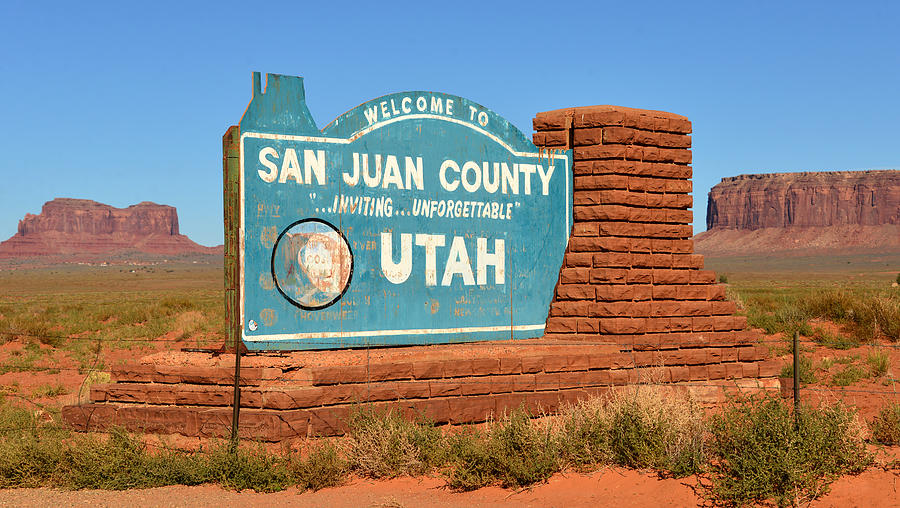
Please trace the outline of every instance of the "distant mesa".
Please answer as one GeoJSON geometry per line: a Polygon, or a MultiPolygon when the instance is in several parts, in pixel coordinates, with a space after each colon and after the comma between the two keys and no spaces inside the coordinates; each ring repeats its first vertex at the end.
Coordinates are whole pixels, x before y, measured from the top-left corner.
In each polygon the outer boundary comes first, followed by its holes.
{"type": "Polygon", "coordinates": [[[900,170],[873,170],[869,171],[849,171],[755,174],[724,178],[709,191],[707,210],[707,231],[694,236],[696,251],[708,255],[734,255],[789,251],[808,253],[825,252],[900,252],[900,170]]]}
{"type": "Polygon", "coordinates": [[[168,255],[197,254],[222,254],[222,247],[207,247],[197,244],[184,235],[180,234],[176,209],[170,206],[144,202],[121,209],[90,200],[63,198],[58,198],[44,204],[39,215],[27,214],[19,221],[17,234],[0,244],[0,258],[31,258],[49,256],[69,255],[77,257],[86,255],[135,254],[168,255]]]}

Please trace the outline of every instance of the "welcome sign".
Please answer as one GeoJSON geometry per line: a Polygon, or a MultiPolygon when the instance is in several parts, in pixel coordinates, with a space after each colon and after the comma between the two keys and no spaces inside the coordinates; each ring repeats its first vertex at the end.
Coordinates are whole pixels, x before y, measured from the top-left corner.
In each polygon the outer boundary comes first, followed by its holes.
{"type": "Polygon", "coordinates": [[[319,131],[306,106],[302,78],[268,74],[264,94],[256,74],[253,98],[240,122],[239,248],[241,337],[248,349],[307,349],[531,338],[542,335],[572,224],[571,152],[541,152],[506,120],[485,107],[458,96],[433,92],[402,92],[378,98],[350,110],[319,131]]]}

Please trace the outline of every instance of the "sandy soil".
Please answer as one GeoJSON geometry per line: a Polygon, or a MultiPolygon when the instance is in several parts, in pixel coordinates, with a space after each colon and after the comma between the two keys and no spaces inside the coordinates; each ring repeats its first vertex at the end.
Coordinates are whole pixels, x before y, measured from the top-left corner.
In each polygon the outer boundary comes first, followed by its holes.
{"type": "MultiPolygon", "coordinates": [[[[491,487],[464,493],[449,491],[441,478],[400,478],[387,481],[355,480],[344,486],[303,493],[292,490],[269,494],[227,491],[215,486],[173,487],[113,492],[109,491],[86,491],[72,492],[43,489],[21,489],[0,491],[0,506],[61,506],[93,508],[127,506],[162,507],[253,507],[278,506],[354,508],[359,507],[555,507],[570,508],[614,505],[618,508],[653,506],[697,506],[705,504],[695,479],[660,479],[653,473],[614,468],[608,468],[592,474],[558,474],[545,483],[526,490],[514,491],[491,487]]],[[[871,469],[857,476],[841,478],[831,486],[831,493],[808,505],[814,507],[900,507],[900,472],[871,469]]]]}

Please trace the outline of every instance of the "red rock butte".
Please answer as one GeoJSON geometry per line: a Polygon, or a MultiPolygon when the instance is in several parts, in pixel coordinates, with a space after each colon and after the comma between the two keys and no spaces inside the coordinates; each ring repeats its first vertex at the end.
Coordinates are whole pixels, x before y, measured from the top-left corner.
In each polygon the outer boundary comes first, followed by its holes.
{"type": "Polygon", "coordinates": [[[709,192],[707,211],[707,231],[694,236],[697,252],[718,255],[766,253],[780,251],[877,251],[896,252],[900,247],[900,170],[805,172],[743,175],[725,178],[709,192]]]}
{"type": "Polygon", "coordinates": [[[17,234],[0,244],[0,258],[29,258],[43,256],[62,255],[109,254],[132,252],[166,255],[191,254],[215,254],[221,252],[221,248],[201,246],[179,232],[177,212],[174,207],[144,202],[124,208],[117,208],[90,200],[63,198],[58,198],[44,204],[39,215],[28,214],[19,222],[17,234]]]}

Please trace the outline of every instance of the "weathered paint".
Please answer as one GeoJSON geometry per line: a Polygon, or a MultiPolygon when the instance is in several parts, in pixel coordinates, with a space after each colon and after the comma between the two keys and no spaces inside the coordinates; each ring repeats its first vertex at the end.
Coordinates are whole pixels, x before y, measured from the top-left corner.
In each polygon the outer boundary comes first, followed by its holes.
{"type": "Polygon", "coordinates": [[[383,96],[349,110],[319,132],[306,106],[302,78],[268,74],[264,94],[255,77],[254,96],[240,123],[239,220],[240,334],[248,349],[303,349],[529,338],[542,335],[572,221],[571,151],[541,152],[501,116],[467,99],[443,93],[414,91],[383,96]]]}

